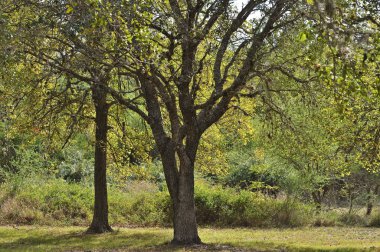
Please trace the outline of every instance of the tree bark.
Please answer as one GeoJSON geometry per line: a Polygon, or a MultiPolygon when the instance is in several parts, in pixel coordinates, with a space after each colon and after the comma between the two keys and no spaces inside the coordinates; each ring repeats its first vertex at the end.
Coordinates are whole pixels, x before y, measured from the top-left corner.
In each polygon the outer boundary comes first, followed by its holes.
{"type": "Polygon", "coordinates": [[[180,166],[178,180],[179,180],[178,187],[178,196],[173,200],[174,214],[173,218],[174,230],[174,238],[172,241],[173,244],[180,244],[184,245],[191,244],[202,244],[200,237],[199,239],[196,217],[196,213],[194,196],[194,168],[195,160],[200,138],[200,134],[197,134],[197,128],[194,126],[188,128],[188,133],[186,137],[186,144],[178,147],[176,149],[178,155],[179,165],[180,166]]]}
{"type": "Polygon", "coordinates": [[[179,186],[178,195],[173,201],[174,214],[173,216],[174,234],[174,238],[172,241],[173,244],[185,245],[192,244],[200,244],[201,240],[198,235],[198,231],[197,227],[195,206],[194,195],[194,173],[190,171],[191,172],[181,172],[179,176],[179,186]]]}
{"type": "Polygon", "coordinates": [[[107,141],[108,119],[108,111],[109,105],[107,104],[106,95],[102,90],[94,88],[93,91],[93,101],[95,106],[96,114],[95,122],[96,124],[96,131],[95,154],[94,177],[95,196],[94,207],[94,213],[91,225],[87,231],[87,233],[104,233],[113,231],[108,222],[108,210],[107,187],[106,171],[107,161],[107,141]]]}
{"type": "Polygon", "coordinates": [[[199,238],[197,226],[194,196],[194,165],[195,155],[188,155],[185,150],[184,146],[178,147],[171,141],[166,141],[162,140],[161,144],[158,145],[163,165],[166,181],[172,201],[173,211],[173,217],[174,237],[171,244],[181,245],[201,244],[201,239],[199,238]],[[177,152],[179,159],[177,159],[175,153],[177,152]],[[178,151],[179,147],[182,151],[178,151]]]}
{"type": "Polygon", "coordinates": [[[371,215],[373,206],[371,190],[371,186],[368,186],[367,189],[367,206],[366,215],[369,216],[371,215]]]}
{"type": "Polygon", "coordinates": [[[351,190],[351,189],[348,190],[349,196],[349,212],[347,213],[351,214],[353,209],[353,199],[354,201],[353,196],[353,194],[351,190]]]}

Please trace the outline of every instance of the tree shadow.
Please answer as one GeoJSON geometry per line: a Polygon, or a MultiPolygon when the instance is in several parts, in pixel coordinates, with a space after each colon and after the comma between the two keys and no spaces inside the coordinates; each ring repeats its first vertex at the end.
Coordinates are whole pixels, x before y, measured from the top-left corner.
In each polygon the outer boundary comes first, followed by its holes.
{"type": "Polygon", "coordinates": [[[171,234],[167,233],[153,232],[143,232],[139,231],[128,233],[116,231],[111,233],[101,234],[87,234],[82,231],[73,231],[63,234],[48,233],[45,229],[44,232],[40,232],[36,229],[28,233],[28,237],[21,237],[17,238],[12,241],[0,244],[0,251],[120,251],[195,251],[231,251],[235,252],[250,251],[258,251],[239,248],[224,244],[205,244],[190,246],[178,246],[170,244],[171,234]]]}
{"type": "MultiPolygon", "coordinates": [[[[233,252],[257,251],[252,249],[250,250],[234,247],[229,245],[219,244],[206,244],[187,246],[183,246],[173,245],[169,243],[165,243],[163,244],[155,247],[156,250],[148,250],[151,251],[206,251],[233,252]]],[[[143,250],[141,251],[145,251],[147,250],[143,250]]]]}
{"type": "Polygon", "coordinates": [[[162,244],[168,238],[165,234],[153,233],[146,233],[126,234],[116,231],[115,232],[103,234],[86,234],[83,232],[72,232],[68,234],[52,234],[31,232],[27,237],[18,238],[10,242],[0,243],[0,251],[65,251],[69,250],[80,251],[99,249],[105,249],[109,250],[116,249],[123,249],[127,250],[130,249],[137,250],[162,244]]]}

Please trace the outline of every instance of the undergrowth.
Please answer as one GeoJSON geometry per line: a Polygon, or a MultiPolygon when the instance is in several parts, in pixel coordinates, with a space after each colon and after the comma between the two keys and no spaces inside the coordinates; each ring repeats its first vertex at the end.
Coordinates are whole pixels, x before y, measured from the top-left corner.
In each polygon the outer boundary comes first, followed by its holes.
{"type": "MultiPolygon", "coordinates": [[[[195,191],[195,200],[198,224],[203,226],[226,227],[299,227],[312,225],[317,226],[336,226],[349,225],[378,227],[380,223],[380,212],[375,212],[369,219],[358,215],[352,215],[333,212],[326,212],[319,214],[315,214],[313,205],[304,204],[298,200],[290,198],[282,199],[277,199],[258,193],[219,186],[213,186],[204,181],[197,181],[195,191]]],[[[93,190],[91,186],[79,183],[69,183],[61,179],[31,179],[9,181],[0,186],[0,224],[34,225],[89,225],[92,216],[93,198],[93,190]]],[[[167,189],[159,190],[158,186],[152,183],[132,181],[123,188],[110,186],[109,191],[109,217],[112,225],[129,226],[171,226],[172,213],[171,202],[167,189]]]]}

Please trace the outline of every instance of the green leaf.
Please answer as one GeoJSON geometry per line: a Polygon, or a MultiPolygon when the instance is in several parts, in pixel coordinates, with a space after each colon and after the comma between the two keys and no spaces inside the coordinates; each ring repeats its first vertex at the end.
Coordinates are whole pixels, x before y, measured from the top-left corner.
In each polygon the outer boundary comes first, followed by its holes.
{"type": "Polygon", "coordinates": [[[74,10],[72,6],[70,5],[66,5],[67,10],[66,8],[66,14],[71,14],[73,11],[74,10]]]}
{"type": "Polygon", "coordinates": [[[307,34],[305,33],[301,33],[299,37],[300,42],[303,42],[307,40],[307,34]]]}
{"type": "Polygon", "coordinates": [[[314,0],[306,0],[309,5],[313,5],[314,4],[314,0]]]}

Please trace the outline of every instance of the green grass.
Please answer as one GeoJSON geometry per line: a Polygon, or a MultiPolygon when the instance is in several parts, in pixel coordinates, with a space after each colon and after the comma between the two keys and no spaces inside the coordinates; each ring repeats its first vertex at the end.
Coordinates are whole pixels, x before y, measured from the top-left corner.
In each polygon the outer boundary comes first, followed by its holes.
{"type": "Polygon", "coordinates": [[[102,235],[83,235],[84,228],[78,227],[52,227],[24,226],[22,227],[0,227],[0,251],[120,251],[343,251],[380,251],[380,229],[372,228],[313,228],[291,229],[214,229],[200,228],[200,235],[205,245],[187,248],[175,247],[168,245],[172,235],[172,229],[154,228],[135,228],[131,229],[123,228],[117,229],[116,232],[102,235]]]}

